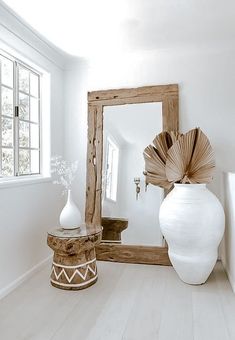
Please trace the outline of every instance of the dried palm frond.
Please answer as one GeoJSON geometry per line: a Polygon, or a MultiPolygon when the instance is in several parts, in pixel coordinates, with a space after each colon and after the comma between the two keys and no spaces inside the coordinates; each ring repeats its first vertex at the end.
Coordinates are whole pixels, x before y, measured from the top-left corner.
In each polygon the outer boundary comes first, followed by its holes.
{"type": "Polygon", "coordinates": [[[153,144],[146,147],[144,151],[145,167],[146,184],[150,183],[164,188],[166,189],[170,189],[172,185],[168,180],[166,176],[166,171],[165,169],[167,153],[168,150],[173,144],[181,135],[178,133],[173,131],[169,132],[164,131],[155,137],[153,144]]]}
{"type": "Polygon", "coordinates": [[[158,151],[159,154],[162,159],[166,162],[167,154],[168,151],[171,146],[178,140],[180,136],[182,136],[183,135],[178,132],[170,131],[171,132],[164,131],[157,135],[153,141],[153,144],[158,151]]]}
{"type": "Polygon", "coordinates": [[[151,183],[151,184],[159,186],[167,189],[171,187],[171,182],[170,184],[166,177],[165,167],[165,163],[161,158],[158,153],[156,148],[151,145],[147,146],[144,151],[145,167],[145,172],[144,172],[146,177],[145,179],[147,184],[151,183]]]}
{"type": "Polygon", "coordinates": [[[179,138],[172,146],[168,151],[166,163],[166,175],[169,182],[192,183],[209,183],[212,179],[213,171],[215,167],[215,163],[213,151],[209,141],[205,134],[199,128],[191,130],[187,133],[179,138]]]}

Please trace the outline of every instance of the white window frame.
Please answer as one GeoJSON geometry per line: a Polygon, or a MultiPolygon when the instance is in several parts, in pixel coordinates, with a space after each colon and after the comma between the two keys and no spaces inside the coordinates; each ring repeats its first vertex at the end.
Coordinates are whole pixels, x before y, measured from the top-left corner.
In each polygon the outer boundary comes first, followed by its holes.
{"type": "Polygon", "coordinates": [[[110,136],[107,136],[106,143],[106,154],[105,175],[105,199],[114,202],[118,201],[117,200],[118,181],[119,165],[119,157],[120,149],[118,145],[114,139],[110,136]],[[108,174],[109,156],[110,148],[111,146],[116,153],[115,158],[116,156],[116,164],[114,164],[113,159],[111,166],[112,166],[110,182],[110,189],[108,193],[108,174]],[[112,169],[115,165],[116,169],[112,169]]]}
{"type": "MultiPolygon", "coordinates": [[[[17,184],[19,182],[23,183],[32,182],[36,180],[41,180],[45,179],[47,180],[50,178],[47,176],[43,176],[42,169],[43,165],[42,152],[42,146],[43,142],[42,137],[42,105],[41,101],[42,91],[42,81],[43,73],[20,59],[0,49],[0,54],[5,58],[13,62],[13,89],[13,110],[13,131],[14,129],[13,138],[13,145],[12,147],[2,146],[2,136],[1,134],[0,147],[0,151],[2,148],[9,148],[13,150],[14,156],[14,175],[10,176],[0,176],[0,187],[5,187],[9,183],[17,184]],[[22,93],[24,92],[19,90],[19,85],[17,77],[18,71],[19,66],[24,68],[35,74],[39,77],[38,109],[38,126],[39,130],[38,135],[39,143],[38,148],[32,148],[29,143],[29,146],[24,148],[19,146],[19,121],[24,121],[30,124],[35,124],[31,121],[29,116],[29,120],[23,120],[18,118],[19,110],[19,99],[18,97],[20,92],[22,93]],[[26,149],[30,151],[31,150],[39,150],[39,172],[35,173],[19,174],[19,161],[18,163],[20,149],[22,150],[26,149]]],[[[28,95],[30,100],[32,96],[29,91],[28,95]]],[[[2,121],[0,124],[0,134],[1,132],[2,121]]],[[[2,112],[0,112],[0,120],[2,116],[2,112]]],[[[2,85],[7,88],[5,84],[2,85]]],[[[0,105],[1,103],[1,97],[0,99],[0,105]]],[[[2,155],[0,153],[0,158],[2,155]]],[[[0,86],[2,86],[1,82],[0,86]]]]}

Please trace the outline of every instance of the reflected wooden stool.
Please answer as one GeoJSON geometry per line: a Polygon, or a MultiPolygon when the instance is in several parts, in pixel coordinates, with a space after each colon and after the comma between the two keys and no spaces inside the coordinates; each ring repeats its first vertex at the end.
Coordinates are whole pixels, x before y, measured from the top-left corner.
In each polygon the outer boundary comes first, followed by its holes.
{"type": "Polygon", "coordinates": [[[102,217],[102,224],[101,222],[103,229],[102,238],[102,242],[108,243],[112,243],[121,244],[121,234],[128,226],[128,220],[123,218],[122,218],[102,217]]]}
{"type": "Polygon", "coordinates": [[[98,277],[96,263],[95,245],[100,243],[102,235],[102,231],[101,227],[92,227],[84,225],[80,228],[71,230],[66,230],[62,228],[54,229],[48,232],[47,243],[50,248],[54,251],[51,276],[50,280],[52,285],[60,289],[73,290],[78,290],[86,288],[92,285],[96,282],[98,277]]]}

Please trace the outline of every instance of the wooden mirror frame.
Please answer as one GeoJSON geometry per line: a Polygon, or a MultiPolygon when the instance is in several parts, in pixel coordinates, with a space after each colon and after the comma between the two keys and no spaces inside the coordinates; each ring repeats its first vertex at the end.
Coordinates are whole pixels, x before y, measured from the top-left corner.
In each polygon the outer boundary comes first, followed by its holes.
{"type": "MultiPolygon", "coordinates": [[[[179,127],[179,115],[178,84],[150,86],[126,89],[118,89],[88,92],[88,133],[87,156],[86,204],[85,221],[88,225],[101,226],[101,217],[102,209],[101,204],[102,182],[103,141],[103,111],[105,106],[114,106],[119,105],[143,103],[162,102],[162,124],[163,131],[178,131],[179,127]]],[[[96,247],[97,260],[103,260],[121,262],[167,265],[171,265],[168,255],[167,247],[153,246],[133,245],[111,244],[105,243],[96,247]]],[[[150,142],[154,136],[150,137],[150,142]]]]}

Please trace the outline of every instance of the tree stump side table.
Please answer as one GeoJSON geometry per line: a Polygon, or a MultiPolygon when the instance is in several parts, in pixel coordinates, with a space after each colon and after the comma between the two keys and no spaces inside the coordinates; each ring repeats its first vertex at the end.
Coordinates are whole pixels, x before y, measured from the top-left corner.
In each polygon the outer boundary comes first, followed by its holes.
{"type": "Polygon", "coordinates": [[[121,244],[122,243],[121,238],[121,234],[128,226],[128,220],[123,218],[122,218],[102,217],[101,223],[103,228],[102,237],[102,242],[113,243],[117,243],[121,244]]]}
{"type": "Polygon", "coordinates": [[[62,228],[54,229],[48,232],[47,243],[48,245],[54,252],[51,275],[50,280],[52,285],[60,289],[73,290],[78,290],[86,288],[92,285],[96,282],[98,277],[96,263],[95,245],[100,243],[102,235],[102,227],[96,227],[83,225],[81,228],[70,230],[66,230],[62,228]]]}

